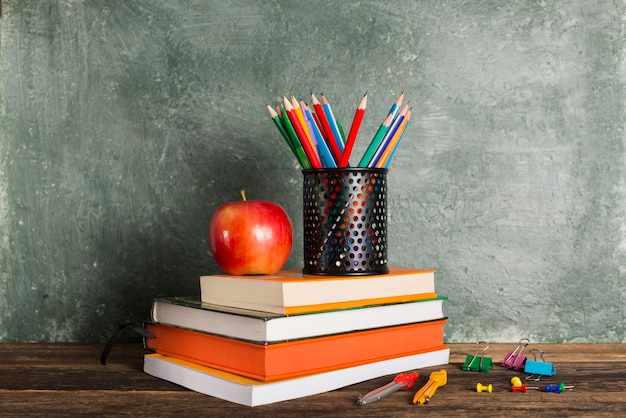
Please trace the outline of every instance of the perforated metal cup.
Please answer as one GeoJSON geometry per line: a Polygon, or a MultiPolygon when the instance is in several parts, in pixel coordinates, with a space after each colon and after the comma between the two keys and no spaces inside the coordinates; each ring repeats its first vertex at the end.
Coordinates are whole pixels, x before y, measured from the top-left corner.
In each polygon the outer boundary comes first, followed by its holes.
{"type": "Polygon", "coordinates": [[[303,187],[304,264],[303,272],[307,274],[326,275],[368,275],[388,273],[387,260],[387,192],[386,179],[387,169],[372,168],[303,169],[304,180],[303,187]]]}

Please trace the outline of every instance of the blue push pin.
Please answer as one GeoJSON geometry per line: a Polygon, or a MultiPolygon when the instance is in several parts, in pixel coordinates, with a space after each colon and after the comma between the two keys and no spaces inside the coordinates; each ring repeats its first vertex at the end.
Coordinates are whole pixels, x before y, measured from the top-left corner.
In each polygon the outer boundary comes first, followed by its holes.
{"type": "Polygon", "coordinates": [[[550,385],[546,385],[545,391],[548,392],[552,392],[559,393],[563,392],[567,389],[571,389],[575,387],[573,386],[567,386],[563,383],[559,383],[561,384],[550,385]]]}

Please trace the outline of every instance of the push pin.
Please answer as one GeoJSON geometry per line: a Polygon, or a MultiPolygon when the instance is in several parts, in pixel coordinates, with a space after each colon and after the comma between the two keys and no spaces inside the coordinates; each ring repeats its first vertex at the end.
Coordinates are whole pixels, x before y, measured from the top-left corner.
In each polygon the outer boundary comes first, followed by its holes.
{"type": "Polygon", "coordinates": [[[480,384],[482,383],[477,383],[476,387],[476,391],[479,393],[484,392],[492,393],[493,388],[492,385],[493,384],[484,385],[480,384]]]}
{"type": "Polygon", "coordinates": [[[537,387],[532,387],[528,386],[524,383],[519,386],[512,385],[511,390],[513,392],[521,392],[526,393],[527,391],[527,389],[540,389],[537,387]]]}
{"type": "Polygon", "coordinates": [[[566,390],[570,390],[574,388],[576,386],[567,386],[563,383],[559,383],[561,384],[550,385],[546,385],[545,391],[547,392],[551,392],[560,393],[565,391],[566,390]]]}
{"type": "Polygon", "coordinates": [[[512,386],[517,387],[518,387],[522,386],[522,382],[520,378],[516,376],[515,376],[511,378],[511,382],[512,386]]]}

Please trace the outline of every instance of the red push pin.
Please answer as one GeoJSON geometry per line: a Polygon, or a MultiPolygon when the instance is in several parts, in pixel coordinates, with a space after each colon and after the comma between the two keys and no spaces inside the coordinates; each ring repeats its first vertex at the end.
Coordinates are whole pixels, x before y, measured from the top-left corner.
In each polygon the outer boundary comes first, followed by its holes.
{"type": "Polygon", "coordinates": [[[512,385],[511,390],[513,392],[521,392],[526,393],[527,391],[527,389],[540,389],[537,387],[529,387],[524,383],[519,386],[512,385]]]}

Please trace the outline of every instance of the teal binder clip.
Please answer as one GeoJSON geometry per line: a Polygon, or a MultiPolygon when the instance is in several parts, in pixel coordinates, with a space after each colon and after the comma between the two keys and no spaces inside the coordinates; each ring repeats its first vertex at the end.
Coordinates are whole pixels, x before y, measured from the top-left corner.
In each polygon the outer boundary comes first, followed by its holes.
{"type": "Polygon", "coordinates": [[[487,345],[483,348],[482,352],[479,357],[480,348],[480,344],[488,344],[484,341],[480,341],[477,343],[478,347],[474,355],[467,355],[464,363],[461,368],[465,371],[482,372],[488,372],[493,366],[491,358],[485,358],[484,355],[485,351],[490,347],[487,345]]]}
{"type": "Polygon", "coordinates": [[[553,376],[556,374],[556,370],[552,363],[545,361],[543,355],[544,351],[540,349],[532,349],[528,351],[533,354],[535,360],[527,360],[525,364],[524,372],[530,374],[526,378],[526,380],[533,380],[537,381],[540,380],[541,376],[553,376]],[[537,356],[536,352],[539,352],[540,361],[537,360],[537,356]]]}

